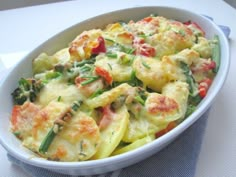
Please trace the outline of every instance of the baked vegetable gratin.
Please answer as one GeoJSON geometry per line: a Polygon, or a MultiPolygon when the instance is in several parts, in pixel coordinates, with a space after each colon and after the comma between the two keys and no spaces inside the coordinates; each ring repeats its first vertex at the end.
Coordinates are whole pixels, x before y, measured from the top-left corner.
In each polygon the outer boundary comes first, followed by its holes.
{"type": "Polygon", "coordinates": [[[120,22],[109,24],[103,29],[92,29],[81,33],[65,48],[49,56],[44,52],[32,61],[33,74],[32,78],[21,78],[16,89],[12,93],[14,104],[11,116],[11,131],[22,141],[22,145],[44,158],[55,161],[79,161],[99,159],[127,152],[139,147],[156,139],[174,128],[193,112],[199,103],[205,96],[219,67],[220,57],[220,47],[218,35],[211,39],[205,38],[205,34],[199,25],[192,21],[182,22],[160,16],[151,15],[138,21],[120,22]]]}

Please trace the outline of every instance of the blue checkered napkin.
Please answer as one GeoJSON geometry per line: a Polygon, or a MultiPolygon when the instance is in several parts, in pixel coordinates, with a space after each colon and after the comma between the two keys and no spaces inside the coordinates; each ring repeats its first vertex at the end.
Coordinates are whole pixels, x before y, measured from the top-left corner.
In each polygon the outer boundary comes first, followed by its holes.
{"type": "MultiPolygon", "coordinates": [[[[209,109],[197,122],[190,127],[180,136],[173,142],[165,148],[156,154],[149,158],[141,162],[123,169],[101,175],[96,175],[92,177],[193,177],[195,174],[196,165],[201,146],[202,140],[204,135],[209,109]]],[[[38,167],[33,166],[22,162],[8,154],[8,158],[13,164],[17,165],[23,169],[27,173],[34,177],[73,177],[70,175],[64,175],[49,171],[49,170],[38,167]]],[[[223,26],[219,26],[228,38],[230,33],[230,28],[223,26]]]]}

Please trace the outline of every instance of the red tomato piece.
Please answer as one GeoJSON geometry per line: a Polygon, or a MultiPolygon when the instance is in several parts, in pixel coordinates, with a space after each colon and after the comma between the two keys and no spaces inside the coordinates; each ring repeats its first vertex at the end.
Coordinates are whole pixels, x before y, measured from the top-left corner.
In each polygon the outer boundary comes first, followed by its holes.
{"type": "Polygon", "coordinates": [[[154,48],[151,46],[146,45],[142,45],[140,50],[140,54],[144,56],[150,57],[154,57],[156,53],[155,48],[154,48]]]}
{"type": "Polygon", "coordinates": [[[142,20],[143,21],[148,23],[153,20],[153,17],[147,17],[142,20]]]}
{"type": "Polygon", "coordinates": [[[209,88],[212,83],[212,80],[208,78],[205,79],[199,82],[198,90],[199,92],[200,97],[203,98],[205,97],[209,88]]]}
{"type": "Polygon", "coordinates": [[[21,110],[21,106],[17,105],[15,105],[12,110],[11,122],[13,126],[13,127],[17,126],[18,119],[18,115],[19,115],[21,110]]]}
{"type": "Polygon", "coordinates": [[[105,53],[106,51],[105,42],[103,37],[101,36],[99,36],[97,40],[98,43],[97,46],[96,46],[92,48],[91,53],[94,54],[105,53]]]}
{"type": "Polygon", "coordinates": [[[106,128],[112,121],[113,114],[114,114],[110,107],[110,105],[106,105],[108,106],[103,107],[101,111],[102,113],[102,117],[99,123],[99,128],[102,129],[106,128]]]}
{"type": "Polygon", "coordinates": [[[95,71],[97,75],[103,77],[101,78],[105,78],[104,79],[109,85],[112,84],[113,80],[113,79],[110,73],[106,70],[100,67],[96,67],[95,70],[95,71]]]}

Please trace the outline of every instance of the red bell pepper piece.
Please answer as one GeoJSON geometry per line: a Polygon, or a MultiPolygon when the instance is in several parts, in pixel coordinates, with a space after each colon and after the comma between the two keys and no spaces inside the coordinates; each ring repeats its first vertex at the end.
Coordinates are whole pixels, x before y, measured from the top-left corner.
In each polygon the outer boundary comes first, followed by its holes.
{"type": "Polygon", "coordinates": [[[201,98],[204,98],[206,95],[209,88],[212,83],[212,80],[208,78],[205,78],[207,79],[202,79],[204,80],[200,81],[198,88],[199,94],[201,98]]]}
{"type": "Polygon", "coordinates": [[[96,67],[95,70],[95,71],[97,75],[103,77],[101,78],[105,78],[104,79],[109,85],[112,84],[113,79],[110,73],[106,70],[100,67],[96,67]]]}
{"type": "Polygon", "coordinates": [[[105,53],[106,51],[105,42],[103,37],[101,36],[99,36],[97,40],[98,42],[97,46],[93,47],[91,51],[92,55],[93,54],[105,53]]]}

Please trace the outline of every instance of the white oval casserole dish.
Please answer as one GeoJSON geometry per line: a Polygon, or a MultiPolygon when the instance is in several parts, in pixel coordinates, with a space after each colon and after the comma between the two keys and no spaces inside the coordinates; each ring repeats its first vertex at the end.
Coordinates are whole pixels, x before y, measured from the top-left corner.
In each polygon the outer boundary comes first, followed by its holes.
{"type": "Polygon", "coordinates": [[[99,174],[118,169],[128,166],[144,159],[156,153],[171,142],[198,119],[210,106],[223,85],[227,75],[229,67],[229,45],[226,37],[219,27],[213,22],[205,17],[186,10],[167,7],[139,7],[126,9],[112,12],[92,18],[77,24],[61,32],[45,42],[34,50],[17,64],[12,69],[4,80],[1,85],[0,92],[1,103],[0,110],[0,143],[7,151],[10,154],[16,158],[28,164],[52,170],[60,173],[74,175],[88,175],[99,174]],[[32,152],[21,146],[21,142],[9,131],[11,109],[13,105],[11,95],[12,91],[17,87],[17,83],[20,77],[27,77],[32,75],[32,59],[36,58],[41,52],[52,54],[60,49],[66,47],[81,31],[97,28],[102,28],[106,25],[113,22],[120,21],[138,20],[151,14],[158,14],[158,15],[184,22],[190,20],[199,24],[206,33],[206,37],[210,39],[216,34],[219,36],[221,48],[221,64],[217,75],[207,95],[200,104],[195,112],[174,129],[158,139],[135,150],[120,155],[98,160],[79,162],[61,162],[49,161],[35,156],[32,152]]]}

